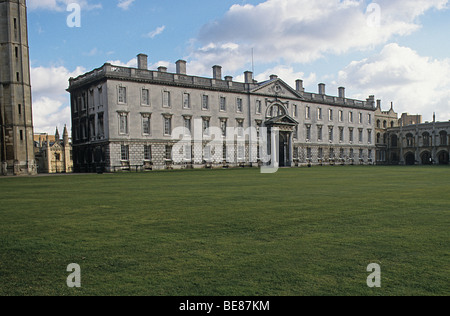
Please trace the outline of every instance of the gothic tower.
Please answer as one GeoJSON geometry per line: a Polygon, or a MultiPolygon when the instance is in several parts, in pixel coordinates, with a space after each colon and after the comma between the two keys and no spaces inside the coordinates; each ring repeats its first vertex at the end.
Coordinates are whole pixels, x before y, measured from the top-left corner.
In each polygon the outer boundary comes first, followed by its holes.
{"type": "Polygon", "coordinates": [[[31,93],[29,56],[26,0],[0,0],[0,126],[1,167],[0,174],[12,174],[16,175],[36,173],[33,142],[32,102],[31,93]]]}

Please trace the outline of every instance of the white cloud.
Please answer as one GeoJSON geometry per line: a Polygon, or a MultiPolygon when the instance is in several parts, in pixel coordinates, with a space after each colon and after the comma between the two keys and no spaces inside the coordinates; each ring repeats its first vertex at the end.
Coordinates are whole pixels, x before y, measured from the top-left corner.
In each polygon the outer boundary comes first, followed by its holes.
{"type": "Polygon", "coordinates": [[[395,36],[409,35],[420,27],[416,19],[430,9],[445,9],[449,0],[378,0],[380,11],[367,11],[368,1],[347,0],[343,1],[337,0],[268,0],[257,5],[233,5],[224,16],[203,26],[194,42],[195,46],[190,57],[194,60],[228,60],[229,65],[235,68],[242,66],[246,59],[241,56],[247,56],[253,47],[257,63],[281,62],[285,64],[311,62],[329,54],[339,55],[350,51],[370,49],[387,42],[395,36]],[[380,26],[375,28],[370,22],[375,14],[379,14],[380,26]]]}
{"type": "Polygon", "coordinates": [[[395,110],[401,113],[406,112],[413,114],[423,114],[425,120],[431,120],[434,111],[439,120],[450,120],[450,59],[439,60],[421,56],[415,51],[406,47],[402,47],[397,44],[387,44],[380,53],[362,60],[352,62],[339,73],[339,82],[359,92],[353,97],[366,99],[367,95],[376,93],[377,98],[382,100],[386,108],[392,100],[395,105],[395,110]]]}
{"type": "Polygon", "coordinates": [[[158,27],[154,30],[145,35],[145,37],[151,38],[152,39],[156,37],[158,35],[162,34],[164,31],[166,27],[167,26],[160,26],[162,27],[158,27]]]}
{"type": "Polygon", "coordinates": [[[38,133],[43,132],[50,133],[54,133],[56,126],[61,130],[66,124],[70,130],[71,123],[70,108],[70,101],[69,94],[65,91],[69,85],[68,81],[70,77],[75,77],[85,72],[85,69],[78,67],[72,72],[63,67],[31,67],[32,94],[33,98],[33,116],[34,130],[38,133]]]}
{"type": "Polygon", "coordinates": [[[135,0],[119,0],[117,6],[120,8],[124,10],[128,10],[131,5],[133,4],[135,0]]]}

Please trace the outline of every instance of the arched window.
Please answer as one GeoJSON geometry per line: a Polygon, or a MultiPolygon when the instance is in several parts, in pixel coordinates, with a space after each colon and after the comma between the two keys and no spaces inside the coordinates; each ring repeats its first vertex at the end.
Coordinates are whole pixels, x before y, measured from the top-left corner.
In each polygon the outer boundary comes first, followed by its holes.
{"type": "Polygon", "coordinates": [[[381,128],[381,121],[379,120],[377,120],[377,128],[381,128]]]}
{"type": "Polygon", "coordinates": [[[398,139],[397,135],[392,135],[391,140],[391,147],[397,147],[398,145],[398,139]]]}
{"type": "Polygon", "coordinates": [[[423,133],[422,138],[423,136],[423,146],[428,146],[426,147],[430,146],[430,134],[428,132],[424,132],[426,133],[423,133]]]}
{"type": "Polygon", "coordinates": [[[275,104],[268,108],[266,116],[267,118],[271,118],[281,116],[287,114],[286,110],[285,110],[284,106],[276,104],[275,104]]]}
{"type": "Polygon", "coordinates": [[[380,144],[381,138],[381,134],[379,133],[377,133],[377,144],[380,144]]]}
{"type": "Polygon", "coordinates": [[[391,128],[394,128],[395,124],[394,121],[391,121],[391,128]]]}
{"type": "Polygon", "coordinates": [[[413,147],[414,145],[414,136],[410,133],[406,135],[406,143],[407,147],[413,147]]]}
{"type": "Polygon", "coordinates": [[[383,124],[383,128],[387,128],[387,121],[384,121],[383,124]]]}
{"type": "Polygon", "coordinates": [[[447,133],[446,131],[442,131],[439,133],[440,137],[440,145],[443,146],[447,146],[448,142],[448,138],[447,133]]]}

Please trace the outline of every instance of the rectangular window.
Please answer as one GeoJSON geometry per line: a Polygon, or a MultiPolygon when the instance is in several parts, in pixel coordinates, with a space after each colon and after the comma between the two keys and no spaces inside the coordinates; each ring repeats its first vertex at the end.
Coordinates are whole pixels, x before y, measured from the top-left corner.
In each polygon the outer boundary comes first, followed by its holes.
{"type": "Polygon", "coordinates": [[[126,87],[119,87],[118,90],[118,103],[122,104],[126,104],[127,102],[127,92],[126,87]]]}
{"type": "Polygon", "coordinates": [[[350,149],[350,154],[349,155],[350,159],[354,159],[354,150],[352,149],[350,149]]]}
{"type": "Polygon", "coordinates": [[[339,121],[342,122],[343,122],[344,118],[344,113],[341,109],[339,112],[339,121]]]}
{"type": "Polygon", "coordinates": [[[359,124],[362,124],[363,122],[363,114],[361,113],[359,113],[359,124]]]}
{"type": "Polygon", "coordinates": [[[226,111],[226,98],[224,97],[220,97],[220,111],[226,111]]]}
{"type": "Polygon", "coordinates": [[[104,137],[104,114],[102,113],[98,113],[97,117],[98,133],[99,137],[104,137]]]}
{"type": "Polygon", "coordinates": [[[257,100],[256,103],[256,114],[261,114],[262,112],[262,102],[259,100],[257,100]]]}
{"type": "Polygon", "coordinates": [[[129,145],[121,145],[121,160],[124,161],[129,161],[129,145]]]}
{"type": "Polygon", "coordinates": [[[293,105],[293,116],[296,117],[298,116],[298,106],[297,105],[293,105]]]}
{"type": "Polygon", "coordinates": [[[23,141],[24,140],[23,131],[24,130],[20,130],[19,132],[20,134],[20,141],[23,141]]]}
{"type": "Polygon", "coordinates": [[[168,91],[164,91],[163,94],[163,107],[168,108],[171,106],[170,92],[168,91]]]}
{"type": "Polygon", "coordinates": [[[359,129],[359,142],[363,142],[363,129],[359,129]]]}
{"type": "Polygon", "coordinates": [[[164,117],[164,135],[166,136],[170,136],[172,132],[172,119],[169,117],[164,117]]]}
{"type": "Polygon", "coordinates": [[[359,152],[359,159],[363,159],[363,149],[360,149],[359,152]]]}
{"type": "Polygon", "coordinates": [[[339,129],[339,138],[340,142],[344,142],[344,129],[345,128],[341,127],[339,129]]]}
{"type": "Polygon", "coordinates": [[[334,128],[330,126],[329,129],[329,141],[332,142],[333,142],[334,138],[333,132],[334,128]]]}
{"type": "Polygon", "coordinates": [[[15,57],[18,58],[19,56],[19,51],[18,47],[15,47],[15,57]]]}
{"type": "Polygon", "coordinates": [[[307,125],[306,128],[306,141],[311,141],[311,125],[307,125]]]}
{"type": "Polygon", "coordinates": [[[318,141],[322,141],[323,139],[323,128],[322,126],[318,126],[318,135],[317,137],[318,141]]]}
{"type": "Polygon", "coordinates": [[[371,124],[372,124],[372,115],[370,114],[368,114],[368,123],[371,124]]]}
{"type": "Polygon", "coordinates": [[[165,159],[168,160],[172,160],[172,147],[173,146],[167,145],[165,147],[165,159]]]}
{"type": "Polygon", "coordinates": [[[311,110],[310,106],[306,106],[306,119],[310,119],[311,117],[311,110]]]}
{"type": "Polygon", "coordinates": [[[323,158],[323,148],[319,148],[318,151],[318,158],[321,159],[323,158]]]}
{"type": "Polygon", "coordinates": [[[335,155],[334,148],[330,148],[329,154],[329,158],[332,159],[336,158],[335,157],[335,155]]]}
{"type": "Polygon", "coordinates": [[[185,131],[187,135],[190,135],[191,131],[191,117],[184,117],[184,127],[186,131],[185,131]]]}
{"type": "Polygon", "coordinates": [[[209,99],[208,95],[203,95],[202,98],[202,109],[204,110],[208,110],[209,108],[209,99]]]}
{"type": "Polygon", "coordinates": [[[353,130],[354,132],[353,128],[349,128],[349,141],[352,142],[354,141],[354,134],[353,130]]]}
{"type": "Polygon", "coordinates": [[[143,124],[142,126],[143,134],[146,135],[150,135],[151,133],[151,120],[150,116],[146,115],[144,115],[142,119],[143,124]]]}
{"type": "Polygon", "coordinates": [[[242,113],[243,111],[243,100],[241,98],[237,98],[237,99],[236,103],[237,102],[236,106],[237,112],[242,113]]]}
{"type": "Polygon", "coordinates": [[[244,135],[244,124],[243,120],[237,120],[238,136],[239,137],[243,137],[244,135]]]}
{"type": "Polygon", "coordinates": [[[186,109],[190,109],[191,105],[190,104],[190,94],[186,93],[184,93],[183,96],[183,108],[186,109]]]}
{"type": "Polygon", "coordinates": [[[209,119],[203,119],[203,134],[206,136],[210,136],[210,132],[209,130],[210,126],[210,122],[209,119]]]}
{"type": "Polygon", "coordinates": [[[352,123],[353,123],[353,112],[349,112],[349,122],[352,123]]]}
{"type": "Polygon", "coordinates": [[[145,145],[144,148],[144,160],[147,161],[151,161],[152,159],[152,149],[150,145],[145,145]]]}
{"type": "Polygon", "coordinates": [[[237,158],[241,161],[245,160],[245,147],[241,145],[236,149],[238,149],[237,158]]]}
{"type": "Polygon", "coordinates": [[[123,135],[126,134],[128,134],[128,114],[122,113],[124,114],[120,114],[119,119],[119,133],[123,135]]]}
{"type": "MultiPolygon", "coordinates": [[[[293,138],[294,140],[298,140],[298,126],[296,126],[293,133],[293,138]]],[[[259,138],[259,133],[258,136],[259,138]]]]}
{"type": "Polygon", "coordinates": [[[317,112],[317,116],[318,120],[322,120],[323,117],[322,108],[318,108],[317,112]]]}
{"type": "Polygon", "coordinates": [[[311,148],[307,148],[307,159],[312,159],[312,149],[311,148]]]}
{"type": "Polygon", "coordinates": [[[142,89],[142,95],[141,104],[145,106],[149,106],[150,105],[149,94],[149,90],[147,89],[142,89]]]}
{"type": "Polygon", "coordinates": [[[329,109],[329,121],[333,121],[333,109],[329,109]]]}
{"type": "Polygon", "coordinates": [[[222,136],[224,136],[224,138],[227,134],[227,121],[225,120],[221,120],[220,125],[221,123],[222,136]]]}
{"type": "Polygon", "coordinates": [[[205,145],[203,152],[204,159],[206,162],[210,162],[211,160],[212,154],[211,150],[211,146],[209,145],[205,145]]]}
{"type": "Polygon", "coordinates": [[[371,144],[372,142],[372,130],[368,130],[368,143],[371,144]]]}
{"type": "Polygon", "coordinates": [[[341,148],[340,151],[339,159],[340,157],[340,159],[344,159],[344,149],[341,148]]]}
{"type": "Polygon", "coordinates": [[[21,115],[22,113],[22,108],[21,104],[18,104],[18,114],[21,115]]]}

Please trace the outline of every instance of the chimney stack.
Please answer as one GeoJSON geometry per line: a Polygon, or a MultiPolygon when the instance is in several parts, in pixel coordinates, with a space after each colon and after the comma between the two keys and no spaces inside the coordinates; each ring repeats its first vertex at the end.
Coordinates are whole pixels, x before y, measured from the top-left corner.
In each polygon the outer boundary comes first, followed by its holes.
{"type": "Polygon", "coordinates": [[[381,100],[377,100],[377,108],[381,109],[381,100]]]}
{"type": "Polygon", "coordinates": [[[297,81],[296,79],[296,91],[297,91],[301,93],[303,93],[305,90],[303,86],[303,80],[298,79],[297,81]]]}
{"type": "Polygon", "coordinates": [[[138,69],[147,70],[148,70],[148,55],[143,54],[139,54],[138,56],[137,54],[138,68],[138,69]]]}
{"type": "Polygon", "coordinates": [[[161,67],[158,67],[158,71],[161,72],[166,73],[167,71],[167,67],[163,66],[159,66],[161,67]]]}
{"type": "Polygon", "coordinates": [[[321,83],[317,86],[319,86],[319,94],[321,95],[325,95],[326,93],[325,94],[326,90],[326,85],[323,83],[321,83]]]}
{"type": "Polygon", "coordinates": [[[225,79],[226,81],[231,82],[232,82],[233,78],[232,76],[226,76],[225,79]]]}
{"type": "Polygon", "coordinates": [[[245,79],[245,83],[253,83],[253,72],[247,71],[244,74],[245,79]]]}
{"type": "Polygon", "coordinates": [[[213,79],[220,80],[222,80],[222,67],[218,65],[216,65],[212,67],[213,69],[213,79]]]}
{"type": "Polygon", "coordinates": [[[270,80],[273,80],[278,79],[278,76],[276,75],[271,75],[270,78],[270,80]]]}
{"type": "Polygon", "coordinates": [[[178,60],[176,63],[176,72],[177,74],[186,75],[187,73],[186,61],[182,60],[178,60]]]}
{"type": "Polygon", "coordinates": [[[345,99],[346,95],[345,97],[345,87],[340,87],[338,88],[339,94],[339,98],[345,99]]]}

